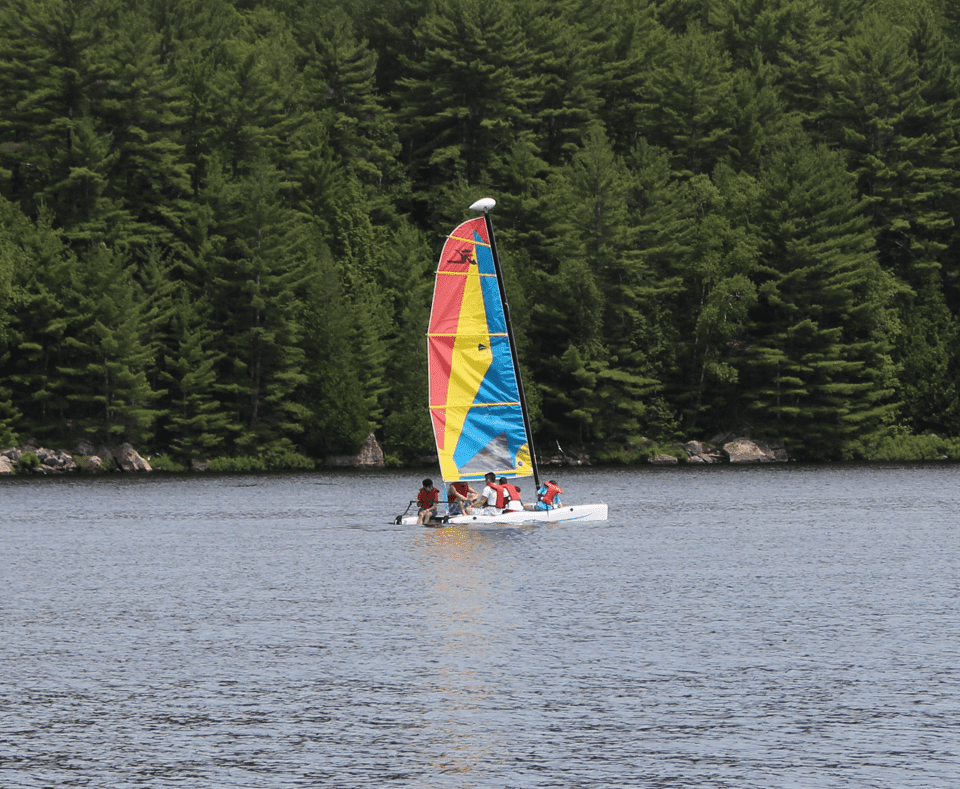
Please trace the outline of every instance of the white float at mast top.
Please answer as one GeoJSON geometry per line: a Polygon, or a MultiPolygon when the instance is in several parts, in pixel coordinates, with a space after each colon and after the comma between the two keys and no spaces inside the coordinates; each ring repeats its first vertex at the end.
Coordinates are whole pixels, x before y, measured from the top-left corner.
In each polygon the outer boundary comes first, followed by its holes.
{"type": "Polygon", "coordinates": [[[496,206],[496,201],[492,198],[483,198],[470,205],[470,210],[487,212],[496,206]]]}

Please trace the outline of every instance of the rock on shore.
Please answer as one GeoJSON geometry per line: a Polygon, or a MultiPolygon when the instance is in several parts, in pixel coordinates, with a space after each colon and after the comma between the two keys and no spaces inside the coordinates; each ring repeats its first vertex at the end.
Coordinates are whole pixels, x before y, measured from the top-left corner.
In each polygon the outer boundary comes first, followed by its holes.
{"type": "Polygon", "coordinates": [[[117,446],[103,446],[96,448],[88,441],[80,441],[72,453],[65,449],[47,449],[29,441],[20,447],[12,447],[0,451],[0,474],[12,474],[17,464],[25,459],[32,474],[53,475],[79,471],[92,472],[105,472],[120,471],[125,472],[152,471],[151,465],[127,442],[117,446]]]}
{"type": "MultiPolygon", "coordinates": [[[[789,460],[787,451],[783,444],[741,437],[720,436],[709,442],[693,440],[675,446],[682,449],[687,453],[686,462],[693,464],[709,464],[724,463],[739,464],[785,462],[789,460]]],[[[657,455],[647,461],[656,464],[672,464],[678,460],[670,455],[657,455]]]]}
{"type": "Polygon", "coordinates": [[[377,442],[374,434],[370,432],[363,447],[358,455],[334,456],[328,456],[325,461],[325,465],[341,467],[375,468],[381,468],[385,466],[384,454],[377,442]]]}
{"type": "MultiPolygon", "coordinates": [[[[87,440],[80,441],[72,452],[65,449],[52,450],[38,446],[32,439],[22,446],[0,450],[0,475],[13,473],[25,454],[31,453],[33,458],[28,460],[30,473],[48,475],[75,472],[152,472],[151,464],[128,443],[96,446],[87,440]]],[[[686,451],[686,463],[733,463],[737,464],[783,462],[789,461],[787,452],[783,444],[727,435],[716,437],[711,443],[693,440],[675,446],[686,451]]],[[[362,468],[384,468],[384,454],[372,432],[358,455],[328,457],[325,465],[332,466],[362,468]]],[[[540,461],[544,465],[592,465],[589,455],[563,453],[540,461]]],[[[667,454],[661,454],[648,460],[653,464],[671,465],[679,463],[677,458],[667,454]]],[[[206,464],[195,460],[190,466],[193,471],[205,471],[206,464]]],[[[428,458],[429,462],[436,462],[436,458],[428,458]]]]}
{"type": "Polygon", "coordinates": [[[723,445],[723,450],[729,459],[729,463],[753,463],[784,462],[788,460],[787,452],[783,444],[776,444],[744,438],[738,438],[723,445]]]}

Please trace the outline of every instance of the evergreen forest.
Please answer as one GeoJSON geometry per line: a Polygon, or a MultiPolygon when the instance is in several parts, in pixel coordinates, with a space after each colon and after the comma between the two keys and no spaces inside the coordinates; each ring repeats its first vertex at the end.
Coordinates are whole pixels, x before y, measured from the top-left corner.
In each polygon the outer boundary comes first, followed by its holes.
{"type": "Polygon", "coordinates": [[[436,262],[445,236],[481,196],[496,198],[495,225],[539,448],[588,447],[602,459],[631,459],[647,437],[661,444],[733,431],[782,440],[794,459],[869,459],[917,441],[958,441],[960,421],[960,5],[939,0],[7,0],[0,13],[0,446],[32,437],[49,446],[123,441],[180,459],[264,457],[275,468],[357,451],[372,431],[392,463],[409,463],[434,451],[426,403],[426,330],[436,262]]]}

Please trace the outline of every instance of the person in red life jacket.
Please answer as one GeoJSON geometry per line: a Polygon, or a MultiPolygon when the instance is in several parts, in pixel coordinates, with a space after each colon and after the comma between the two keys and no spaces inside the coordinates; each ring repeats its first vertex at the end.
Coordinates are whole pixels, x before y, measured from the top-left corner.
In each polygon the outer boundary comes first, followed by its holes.
{"type": "Polygon", "coordinates": [[[562,506],[559,494],[563,492],[559,485],[553,480],[549,480],[541,486],[537,493],[538,499],[535,508],[539,510],[546,510],[562,506]]]}
{"type": "Polygon", "coordinates": [[[448,515],[464,514],[469,515],[473,512],[472,505],[480,498],[480,494],[465,481],[452,482],[448,489],[447,511],[448,515]]]}
{"type": "Polygon", "coordinates": [[[504,494],[502,486],[496,483],[496,475],[492,472],[485,474],[485,486],[481,492],[482,506],[474,510],[475,514],[492,515],[498,515],[502,511],[504,504],[504,494]]]}
{"type": "Polygon", "coordinates": [[[535,505],[529,504],[523,504],[521,500],[520,488],[510,483],[506,477],[501,477],[497,482],[503,487],[506,501],[506,511],[533,510],[535,505]]]}
{"type": "Polygon", "coordinates": [[[439,498],[439,491],[433,487],[433,481],[428,478],[423,480],[423,486],[418,493],[417,502],[419,508],[418,519],[418,524],[426,524],[436,515],[439,498]]]}

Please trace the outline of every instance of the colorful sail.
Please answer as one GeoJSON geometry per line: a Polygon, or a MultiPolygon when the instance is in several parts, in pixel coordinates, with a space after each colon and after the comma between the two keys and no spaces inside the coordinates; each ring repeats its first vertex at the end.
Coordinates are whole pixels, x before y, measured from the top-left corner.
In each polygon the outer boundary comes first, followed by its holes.
{"type": "Polygon", "coordinates": [[[430,392],[429,401],[442,475],[446,481],[479,480],[488,472],[509,477],[532,475],[530,444],[524,422],[517,375],[508,337],[504,307],[484,217],[479,217],[460,224],[445,241],[438,268],[428,334],[430,392]]]}

